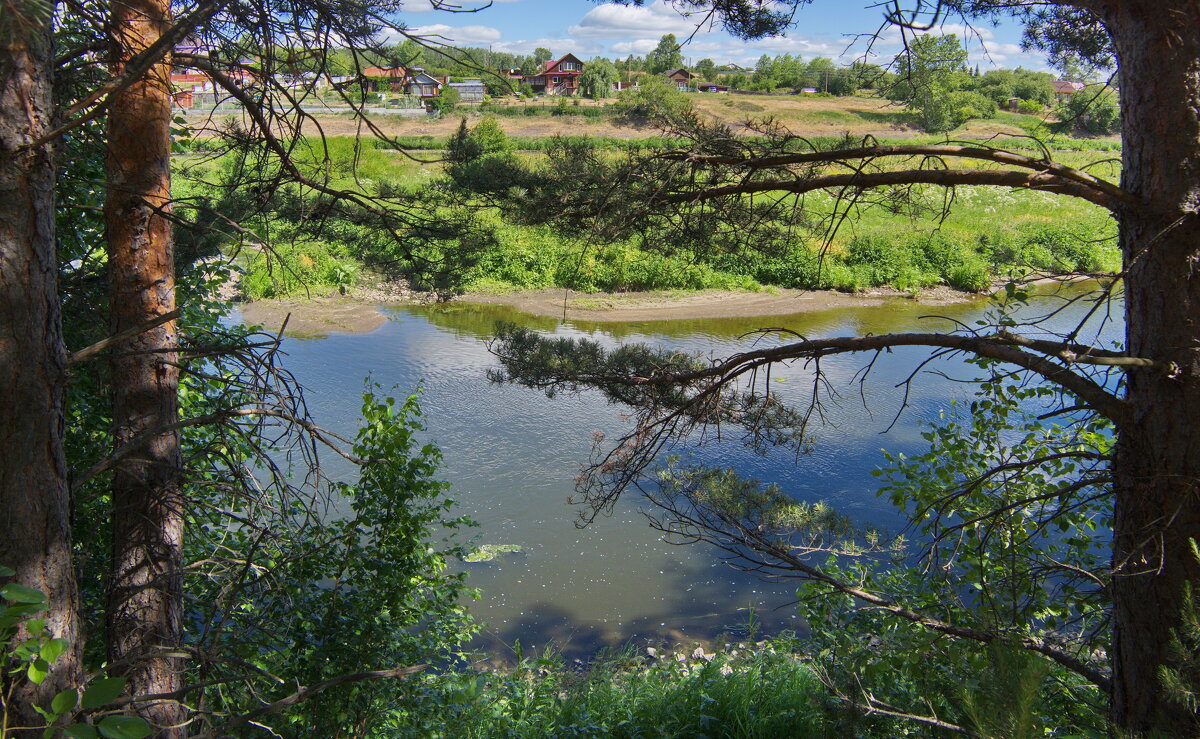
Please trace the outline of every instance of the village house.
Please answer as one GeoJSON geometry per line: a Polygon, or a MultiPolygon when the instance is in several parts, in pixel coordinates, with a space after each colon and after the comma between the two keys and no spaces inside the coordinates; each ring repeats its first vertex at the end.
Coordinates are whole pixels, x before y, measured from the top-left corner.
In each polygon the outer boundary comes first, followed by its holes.
{"type": "Polygon", "coordinates": [[[692,80],[697,76],[686,69],[681,68],[669,70],[665,74],[666,78],[680,91],[686,91],[690,88],[692,80]]]}
{"type": "Polygon", "coordinates": [[[414,67],[409,69],[409,74],[406,78],[402,91],[409,95],[426,99],[438,96],[444,84],[442,80],[428,74],[422,68],[414,67]]]}
{"type": "Polygon", "coordinates": [[[1085,87],[1084,83],[1078,82],[1056,80],[1052,82],[1056,102],[1062,102],[1085,87]]]}
{"type": "Polygon", "coordinates": [[[697,84],[697,89],[699,92],[712,93],[728,93],[730,88],[726,85],[724,85],[708,82],[702,82],[697,84]]]}
{"type": "Polygon", "coordinates": [[[579,78],[582,74],[583,64],[579,59],[572,54],[568,54],[558,60],[545,62],[545,69],[535,75],[526,76],[524,81],[529,83],[534,92],[550,95],[572,95],[577,92],[579,85],[579,78]]]}
{"type": "Polygon", "coordinates": [[[367,92],[403,92],[408,73],[404,67],[385,68],[375,67],[367,67],[362,70],[362,75],[365,79],[364,87],[367,92]]]}

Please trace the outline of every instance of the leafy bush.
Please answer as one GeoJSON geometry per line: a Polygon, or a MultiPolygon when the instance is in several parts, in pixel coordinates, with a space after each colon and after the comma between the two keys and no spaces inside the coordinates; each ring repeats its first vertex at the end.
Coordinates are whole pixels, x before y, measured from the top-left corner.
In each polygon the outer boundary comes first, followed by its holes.
{"type": "Polygon", "coordinates": [[[430,100],[430,104],[434,110],[443,115],[454,110],[460,99],[460,94],[458,89],[446,84],[441,90],[438,95],[430,100]]]}
{"type": "Polygon", "coordinates": [[[1072,94],[1059,104],[1056,109],[1056,114],[1060,121],[1058,128],[1064,131],[1077,131],[1095,135],[1106,135],[1118,133],[1120,126],[1119,98],[1116,91],[1105,86],[1093,85],[1072,94]]]}
{"type": "Polygon", "coordinates": [[[618,95],[618,100],[612,107],[619,115],[632,119],[648,119],[658,117],[672,117],[691,110],[692,106],[688,97],[663,79],[652,77],[644,80],[637,88],[625,90],[618,95]]]}
{"type": "Polygon", "coordinates": [[[328,242],[298,241],[276,243],[271,249],[252,253],[247,257],[241,284],[242,293],[251,300],[283,296],[306,291],[339,288],[351,283],[359,270],[358,264],[351,257],[335,257],[328,242]]]}
{"type": "Polygon", "coordinates": [[[1045,110],[1045,105],[1039,102],[1022,99],[1018,100],[1017,109],[1019,113],[1034,115],[1041,115],[1045,110]]]}
{"type": "Polygon", "coordinates": [[[782,641],[708,651],[699,648],[674,654],[620,652],[600,659],[584,673],[574,672],[553,656],[524,660],[511,672],[480,676],[449,675],[439,690],[408,719],[415,735],[474,738],[607,737],[811,737],[832,736],[825,728],[825,700],[818,677],[794,654],[795,644],[782,641]]]}

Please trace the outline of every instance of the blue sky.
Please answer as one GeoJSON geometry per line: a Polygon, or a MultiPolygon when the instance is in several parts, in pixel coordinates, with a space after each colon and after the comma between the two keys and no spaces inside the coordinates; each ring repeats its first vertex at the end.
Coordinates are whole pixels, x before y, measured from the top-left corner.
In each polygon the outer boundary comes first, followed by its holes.
{"type": "MultiPolygon", "coordinates": [[[[434,9],[430,0],[405,0],[400,20],[418,33],[438,36],[456,45],[489,47],[518,54],[529,54],[538,46],[549,48],[557,56],[570,52],[586,60],[597,55],[621,58],[631,53],[641,55],[654,48],[662,34],[673,33],[681,40],[694,32],[700,17],[684,18],[663,0],[654,0],[641,7],[576,0],[493,0],[492,5],[475,13],[453,13],[434,9]]],[[[825,55],[846,64],[873,51],[876,61],[889,61],[900,47],[899,31],[889,28],[869,51],[865,40],[856,40],[855,35],[877,31],[883,22],[882,7],[872,7],[878,0],[862,0],[858,3],[833,0],[817,0],[797,13],[797,25],[784,36],[746,42],[735,39],[715,28],[701,28],[682,52],[690,64],[708,56],[719,64],[731,62],[749,66],[763,54],[774,55],[788,53],[808,58],[825,55]]],[[[1047,68],[1043,56],[1020,51],[1020,27],[1012,21],[994,28],[983,22],[968,30],[959,23],[943,23],[932,33],[955,33],[965,40],[973,63],[984,69],[999,67],[1047,68]]],[[[453,0],[464,9],[481,7],[466,0],[453,0]]]]}

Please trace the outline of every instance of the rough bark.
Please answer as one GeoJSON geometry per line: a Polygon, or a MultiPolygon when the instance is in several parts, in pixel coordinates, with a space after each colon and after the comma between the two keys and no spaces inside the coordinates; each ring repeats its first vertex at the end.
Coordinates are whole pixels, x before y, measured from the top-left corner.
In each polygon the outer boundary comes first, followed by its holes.
{"type": "MultiPolygon", "coordinates": [[[[169,321],[138,334],[114,347],[111,370],[114,446],[123,454],[114,467],[112,490],[113,545],[107,617],[109,658],[117,671],[129,677],[128,689],[133,695],[170,693],[181,688],[182,594],[182,544],[183,528],[178,430],[153,433],[178,421],[178,385],[176,323],[169,321]],[[136,449],[124,449],[136,439],[136,449]]],[[[175,309],[174,259],[169,210],[170,105],[168,57],[153,65],[147,74],[115,96],[109,107],[106,213],[112,334],[145,324],[175,309]]],[[[118,75],[133,56],[151,46],[169,27],[169,3],[165,0],[136,0],[112,5],[114,72],[118,75]]],[[[183,706],[174,699],[135,705],[140,714],[158,728],[158,736],[182,736],[183,706]]]]}
{"type": "Polygon", "coordinates": [[[1200,435],[1197,431],[1200,410],[1200,246],[1200,78],[1200,3],[1194,1],[1150,2],[1143,0],[1111,3],[1105,18],[1118,50],[1123,131],[1123,188],[1149,205],[1125,209],[1120,215],[1120,239],[1127,270],[1126,285],[1127,347],[1131,354],[1179,364],[1178,376],[1142,370],[1128,372],[1127,399],[1132,418],[1120,428],[1114,467],[1115,490],[1113,612],[1114,634],[1112,714],[1115,729],[1137,736],[1158,732],[1170,736],[1193,736],[1197,728],[1191,714],[1165,696],[1158,671],[1171,662],[1167,649],[1172,629],[1179,627],[1186,582],[1200,583],[1200,567],[1191,551],[1190,540],[1200,541],[1200,435]]]}
{"type": "Polygon", "coordinates": [[[31,28],[3,40],[7,45],[0,57],[0,563],[16,571],[15,581],[41,590],[48,596],[47,625],[51,635],[69,640],[72,647],[53,664],[50,674],[40,686],[21,681],[15,692],[10,725],[30,726],[45,723],[31,708],[35,704],[46,706],[56,692],[79,684],[81,647],[78,591],[71,563],[70,504],[63,443],[66,366],[58,297],[54,218],[54,164],[50,146],[27,146],[51,126],[51,60],[50,28],[31,28]]]}

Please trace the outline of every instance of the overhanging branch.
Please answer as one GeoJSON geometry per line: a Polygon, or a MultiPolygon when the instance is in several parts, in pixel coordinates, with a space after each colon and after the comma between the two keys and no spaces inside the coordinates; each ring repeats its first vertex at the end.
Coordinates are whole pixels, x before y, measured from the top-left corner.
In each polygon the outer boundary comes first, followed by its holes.
{"type": "Polygon", "coordinates": [[[665,154],[663,158],[683,160],[689,163],[732,166],[752,170],[773,169],[799,164],[817,164],[842,162],[848,160],[870,160],[881,157],[932,156],[983,160],[1049,174],[1093,189],[1116,201],[1135,206],[1139,201],[1135,196],[1112,183],[1079,170],[1055,162],[982,146],[944,144],[940,145],[907,145],[862,147],[771,156],[743,158],[675,152],[665,154]]]}
{"type": "Polygon", "coordinates": [[[1094,187],[1047,171],[1035,172],[1006,170],[946,169],[910,169],[904,170],[823,175],[802,178],[744,182],[732,185],[666,194],[658,197],[658,201],[665,204],[696,202],[737,195],[746,195],[765,192],[783,192],[802,194],[818,190],[840,188],[868,188],[928,184],[948,187],[969,185],[984,186],[997,186],[1048,192],[1077,197],[1115,211],[1127,204],[1121,199],[1094,187]]]}

